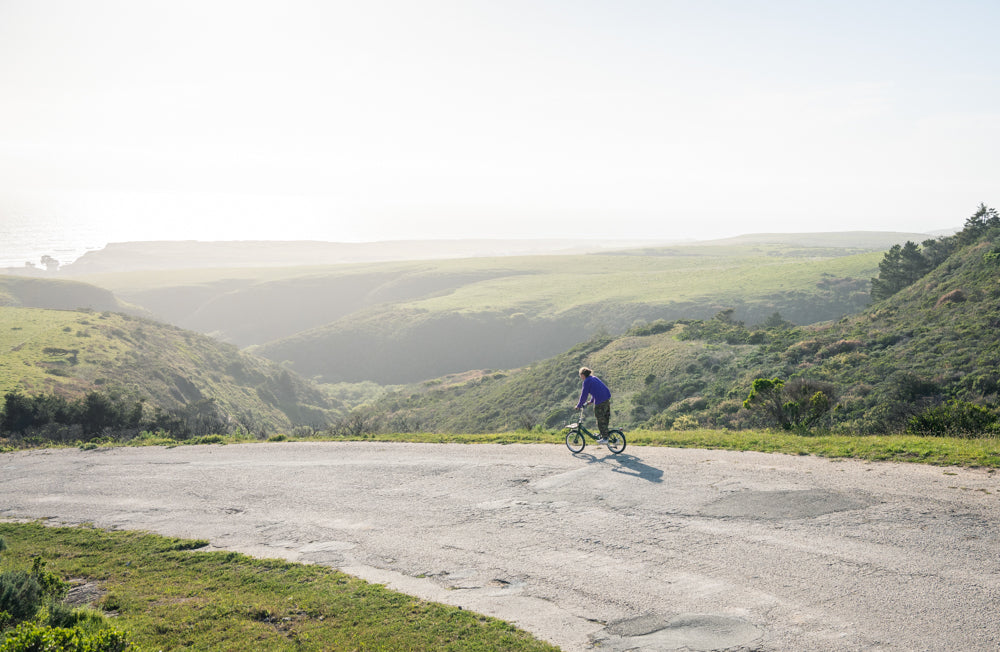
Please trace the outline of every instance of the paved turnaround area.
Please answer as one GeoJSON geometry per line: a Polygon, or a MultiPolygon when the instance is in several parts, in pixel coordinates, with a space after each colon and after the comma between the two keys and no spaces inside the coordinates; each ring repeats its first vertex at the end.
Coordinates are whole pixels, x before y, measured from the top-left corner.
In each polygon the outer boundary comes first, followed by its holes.
{"type": "Polygon", "coordinates": [[[327,565],[404,592],[502,618],[568,650],[997,650],[1000,646],[1000,472],[705,450],[632,447],[619,457],[592,445],[575,457],[560,445],[456,445],[343,442],[31,451],[0,455],[0,519],[49,518],[58,523],[90,523],[103,528],[148,530],[171,536],[209,539],[213,547],[327,565]]]}

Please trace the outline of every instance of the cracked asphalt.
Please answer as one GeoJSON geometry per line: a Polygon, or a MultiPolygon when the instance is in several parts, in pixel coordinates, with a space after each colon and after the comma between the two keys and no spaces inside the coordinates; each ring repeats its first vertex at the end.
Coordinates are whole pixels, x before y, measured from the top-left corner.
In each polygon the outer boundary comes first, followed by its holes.
{"type": "Polygon", "coordinates": [[[454,445],[354,442],[265,444],[30,451],[0,455],[0,519],[48,519],[61,524],[91,523],[102,528],[147,530],[171,536],[208,539],[215,548],[331,566],[400,591],[505,619],[566,650],[997,650],[1000,646],[1000,475],[991,471],[737,452],[632,447],[618,457],[592,445],[578,456],[557,445],[454,445]]]}

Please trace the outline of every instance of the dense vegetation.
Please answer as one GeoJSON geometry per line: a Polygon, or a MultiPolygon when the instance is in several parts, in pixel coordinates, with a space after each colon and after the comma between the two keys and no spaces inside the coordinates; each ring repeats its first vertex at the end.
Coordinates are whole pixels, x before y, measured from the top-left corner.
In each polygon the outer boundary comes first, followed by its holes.
{"type": "Polygon", "coordinates": [[[943,262],[959,247],[974,243],[1000,229],[1000,213],[982,203],[975,213],[967,219],[961,232],[954,236],[923,240],[922,247],[909,240],[903,245],[894,245],[884,256],[879,265],[879,275],[871,280],[871,295],[874,300],[886,299],[920,279],[943,262]]]}
{"type": "Polygon", "coordinates": [[[70,587],[58,574],[46,569],[47,561],[40,555],[34,553],[29,570],[26,564],[10,563],[3,557],[8,548],[7,540],[0,536],[0,652],[46,651],[61,652],[122,652],[135,649],[125,633],[113,627],[108,619],[100,612],[90,608],[78,608],[64,602],[70,587]]]}
{"type": "Polygon", "coordinates": [[[87,440],[106,433],[135,434],[143,429],[167,429],[180,436],[241,430],[258,435],[291,428],[295,424],[325,424],[336,407],[318,388],[291,372],[202,335],[121,313],[0,307],[0,389],[3,431],[64,441],[87,440]]]}

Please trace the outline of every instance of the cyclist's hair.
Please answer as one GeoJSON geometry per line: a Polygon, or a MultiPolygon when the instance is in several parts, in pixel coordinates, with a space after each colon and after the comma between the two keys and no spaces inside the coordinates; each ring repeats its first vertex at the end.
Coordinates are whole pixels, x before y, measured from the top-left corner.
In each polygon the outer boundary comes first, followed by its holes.
{"type": "Polygon", "coordinates": [[[592,373],[591,369],[587,367],[581,367],[579,371],[579,374],[584,376],[585,377],[589,377],[592,373]]]}

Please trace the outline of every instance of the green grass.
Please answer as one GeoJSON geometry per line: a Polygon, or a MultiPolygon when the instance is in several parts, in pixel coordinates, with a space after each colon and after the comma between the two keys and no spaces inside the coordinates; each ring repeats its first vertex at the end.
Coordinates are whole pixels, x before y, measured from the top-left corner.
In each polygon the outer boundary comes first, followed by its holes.
{"type": "MultiPolygon", "coordinates": [[[[520,309],[534,313],[544,306],[538,314],[554,314],[593,302],[650,303],[701,301],[710,296],[717,301],[746,300],[760,295],[793,291],[812,292],[823,275],[864,276],[876,270],[880,253],[870,253],[831,257],[801,258],[784,256],[785,248],[774,246],[762,251],[744,247],[690,247],[678,256],[620,256],[590,255],[582,258],[538,257],[515,259],[508,262],[509,275],[467,284],[452,292],[403,304],[430,311],[507,311],[520,309]]],[[[457,269],[468,269],[487,263],[472,261],[448,262],[457,269]]]]}
{"type": "MultiPolygon", "coordinates": [[[[780,432],[691,430],[687,431],[633,431],[625,434],[634,455],[642,455],[634,447],[652,446],[750,451],[796,455],[812,455],[831,458],[850,458],[874,461],[911,462],[950,466],[1000,468],[1000,438],[969,439],[899,435],[869,436],[827,435],[806,436],[780,432]]],[[[473,435],[378,435],[370,438],[384,441],[407,441],[479,443],[563,443],[564,433],[521,432],[516,433],[473,435]]]]}
{"type": "MultiPolygon", "coordinates": [[[[52,392],[55,387],[64,386],[80,391],[90,386],[90,382],[78,381],[76,377],[100,375],[102,369],[111,369],[118,364],[126,348],[121,343],[105,337],[99,330],[109,318],[99,313],[4,307],[0,311],[0,394],[16,389],[31,392],[52,392]]],[[[120,320],[115,315],[111,320],[120,320]]]]}
{"type": "MultiPolygon", "coordinates": [[[[340,303],[359,319],[372,307],[351,294],[352,283],[332,284],[333,280],[380,277],[371,293],[382,307],[421,310],[430,314],[459,313],[524,313],[528,318],[553,317],[582,305],[598,304],[633,305],[769,303],[786,293],[818,294],[817,284],[834,276],[866,279],[876,272],[882,252],[830,247],[809,249],[785,244],[736,244],[728,245],[692,245],[650,251],[645,255],[596,255],[522,256],[293,267],[151,271],[85,276],[88,281],[148,308],[157,305],[162,318],[184,324],[198,305],[208,306],[223,296],[230,312],[214,313],[211,307],[198,317],[198,329],[240,333],[249,343],[262,344],[296,333],[273,326],[251,336],[244,330],[253,330],[242,316],[253,310],[256,319],[276,301],[294,296],[303,311],[317,299],[317,287],[325,287],[323,301],[340,303]],[[164,300],[164,291],[172,290],[172,299],[164,300]]],[[[303,331],[334,321],[318,317],[301,325],[303,331]]]]}
{"type": "Polygon", "coordinates": [[[39,555],[47,561],[47,569],[65,578],[96,583],[103,593],[95,606],[116,615],[113,626],[128,633],[143,649],[254,650],[557,650],[505,622],[456,608],[403,595],[321,566],[296,564],[270,559],[256,559],[233,552],[202,552],[195,550],[208,542],[182,540],[135,532],[109,532],[88,528],[47,527],[39,523],[0,523],[0,535],[9,547],[0,558],[0,570],[30,567],[32,556],[39,555]]]}
{"type": "MultiPolygon", "coordinates": [[[[696,429],[680,431],[630,431],[626,433],[628,444],[632,448],[649,446],[730,450],[880,461],[907,462],[946,466],[1000,468],[1000,438],[964,438],[903,435],[802,435],[784,432],[755,430],[737,431],[696,429]]],[[[502,444],[563,444],[565,431],[533,430],[512,432],[474,434],[416,433],[372,434],[354,437],[320,435],[309,437],[282,435],[271,438],[270,443],[305,441],[363,441],[425,443],[502,444]]],[[[216,435],[183,441],[175,440],[164,434],[145,433],[123,444],[127,446],[247,443],[259,441],[242,437],[216,435]]],[[[14,450],[0,439],[0,452],[14,450]]],[[[105,447],[122,444],[99,444],[105,447]]]]}
{"type": "Polygon", "coordinates": [[[190,331],[120,313],[23,308],[0,306],[0,396],[13,390],[29,394],[56,394],[75,399],[90,391],[119,392],[147,401],[151,412],[154,406],[176,412],[202,399],[211,398],[225,415],[256,430],[287,427],[291,419],[285,409],[303,421],[317,419],[329,406],[326,397],[310,382],[290,375],[274,363],[239,351],[236,347],[190,331]]]}
{"type": "Polygon", "coordinates": [[[629,432],[630,444],[761,452],[800,455],[812,455],[831,458],[849,458],[874,461],[911,462],[949,466],[1000,468],[1000,438],[965,439],[961,438],[900,435],[857,436],[845,435],[816,435],[808,436],[772,431],[737,431],[692,430],[672,432],[629,432]]]}

